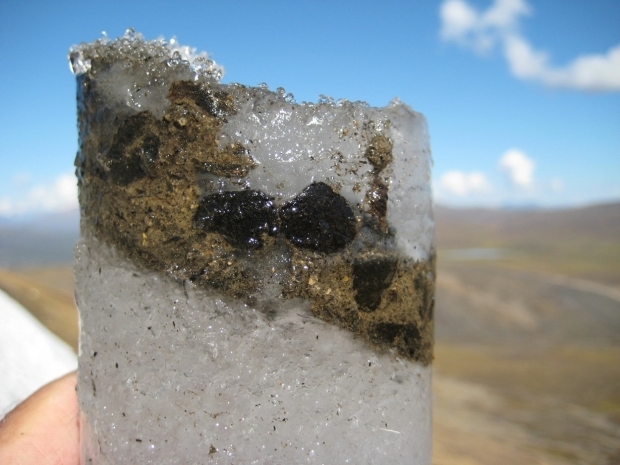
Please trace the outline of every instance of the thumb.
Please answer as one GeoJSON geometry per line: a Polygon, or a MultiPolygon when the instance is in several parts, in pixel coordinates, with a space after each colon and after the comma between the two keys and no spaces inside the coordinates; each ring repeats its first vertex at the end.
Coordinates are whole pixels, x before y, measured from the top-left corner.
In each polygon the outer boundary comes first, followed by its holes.
{"type": "Polygon", "coordinates": [[[76,373],[71,373],[43,387],[19,405],[0,422],[0,463],[9,465],[79,465],[79,426],[78,422],[79,412],[76,390],[76,373]]]}

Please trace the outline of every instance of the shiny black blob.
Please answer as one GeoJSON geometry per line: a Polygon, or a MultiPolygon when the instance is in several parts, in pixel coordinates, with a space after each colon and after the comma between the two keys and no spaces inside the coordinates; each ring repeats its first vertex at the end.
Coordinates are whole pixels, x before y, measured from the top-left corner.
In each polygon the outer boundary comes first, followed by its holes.
{"type": "Polygon", "coordinates": [[[220,233],[233,245],[240,248],[257,249],[263,246],[263,234],[275,235],[278,233],[277,218],[277,211],[272,198],[259,191],[251,190],[218,193],[207,196],[202,199],[195,215],[195,224],[207,231],[220,233]]]}
{"type": "Polygon", "coordinates": [[[128,118],[119,125],[107,155],[106,163],[109,178],[114,182],[120,185],[127,185],[145,176],[149,168],[156,160],[159,154],[160,140],[155,132],[157,124],[154,117],[149,112],[141,112],[128,118]]]}
{"type": "Polygon", "coordinates": [[[298,247],[306,248],[325,253],[333,253],[345,247],[355,238],[356,232],[355,218],[351,209],[344,197],[336,193],[326,183],[318,182],[310,185],[303,190],[301,194],[281,208],[280,215],[282,230],[288,240],[298,247]]]}
{"type": "Polygon", "coordinates": [[[395,346],[399,349],[400,352],[413,358],[419,349],[421,344],[421,337],[419,329],[413,324],[402,324],[385,322],[376,324],[373,328],[372,334],[375,340],[395,346]]]}
{"type": "Polygon", "coordinates": [[[374,257],[364,260],[356,259],[353,264],[353,288],[355,292],[355,300],[358,305],[360,310],[367,312],[371,312],[377,309],[381,303],[383,291],[391,285],[397,268],[397,261],[391,257],[374,257]]]}

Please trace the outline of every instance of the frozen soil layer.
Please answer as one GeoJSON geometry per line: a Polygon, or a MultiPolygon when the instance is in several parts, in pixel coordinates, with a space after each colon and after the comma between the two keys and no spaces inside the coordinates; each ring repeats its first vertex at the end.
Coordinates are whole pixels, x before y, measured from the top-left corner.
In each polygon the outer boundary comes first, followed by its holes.
{"type": "Polygon", "coordinates": [[[315,317],[307,300],[289,300],[276,315],[269,316],[233,298],[217,295],[185,280],[184,285],[157,272],[146,270],[126,259],[124,253],[86,234],[76,248],[77,302],[81,312],[82,329],[79,380],[80,407],[86,421],[82,423],[87,458],[98,464],[133,463],[182,464],[207,462],[216,464],[249,463],[289,464],[294,463],[355,463],[430,464],[431,398],[430,384],[431,368],[398,356],[397,349],[375,350],[352,333],[315,317]]]}
{"type": "Polygon", "coordinates": [[[216,64],[179,53],[163,42],[145,42],[135,35],[76,47],[70,57],[78,78],[80,149],[76,162],[79,181],[83,231],[92,231],[100,240],[117,248],[141,268],[162,272],[182,283],[187,282],[238,301],[273,319],[290,300],[307,300],[314,316],[346,328],[377,348],[396,349],[400,356],[427,364],[432,360],[434,271],[433,228],[429,181],[430,157],[425,119],[398,101],[381,110],[359,103],[326,101],[316,104],[297,104],[282,91],[219,84],[216,64]]]}

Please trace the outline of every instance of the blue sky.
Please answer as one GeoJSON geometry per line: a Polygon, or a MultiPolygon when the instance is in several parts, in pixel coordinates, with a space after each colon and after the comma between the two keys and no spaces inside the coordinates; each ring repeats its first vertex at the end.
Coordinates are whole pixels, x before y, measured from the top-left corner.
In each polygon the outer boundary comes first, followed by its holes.
{"type": "Polygon", "coordinates": [[[1,72],[0,77],[0,217],[56,211],[76,207],[72,164],[77,148],[75,83],[65,58],[70,45],[99,38],[104,30],[111,37],[121,36],[127,27],[133,27],[148,39],[176,36],[181,43],[206,51],[227,70],[223,81],[255,85],[266,81],[272,89],[282,86],[299,101],[315,101],[320,94],[383,106],[396,96],[428,117],[434,161],[433,182],[437,202],[455,206],[534,206],[561,207],[620,200],[620,0],[565,0],[325,1],[182,1],[30,2],[3,0],[0,5],[1,72]]]}

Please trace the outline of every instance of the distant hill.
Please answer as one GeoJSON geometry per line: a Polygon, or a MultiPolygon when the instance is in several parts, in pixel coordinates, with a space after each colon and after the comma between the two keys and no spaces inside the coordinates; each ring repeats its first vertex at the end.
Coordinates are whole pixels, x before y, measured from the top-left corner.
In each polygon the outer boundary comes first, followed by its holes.
{"type": "Polygon", "coordinates": [[[66,263],[73,262],[73,247],[79,236],[79,212],[75,210],[66,212],[42,216],[38,218],[24,218],[0,223],[0,266],[9,268],[66,263]]]}
{"type": "Polygon", "coordinates": [[[441,257],[441,249],[495,248],[512,250],[514,254],[511,261],[520,266],[603,281],[620,285],[620,203],[610,203],[579,208],[567,209],[516,210],[494,209],[457,209],[440,206],[435,207],[437,242],[441,257]]]}
{"type": "Polygon", "coordinates": [[[460,248],[498,245],[544,241],[581,241],[585,240],[620,243],[620,202],[570,209],[511,210],[503,209],[456,209],[437,205],[435,211],[438,245],[442,248],[460,248]]]}

